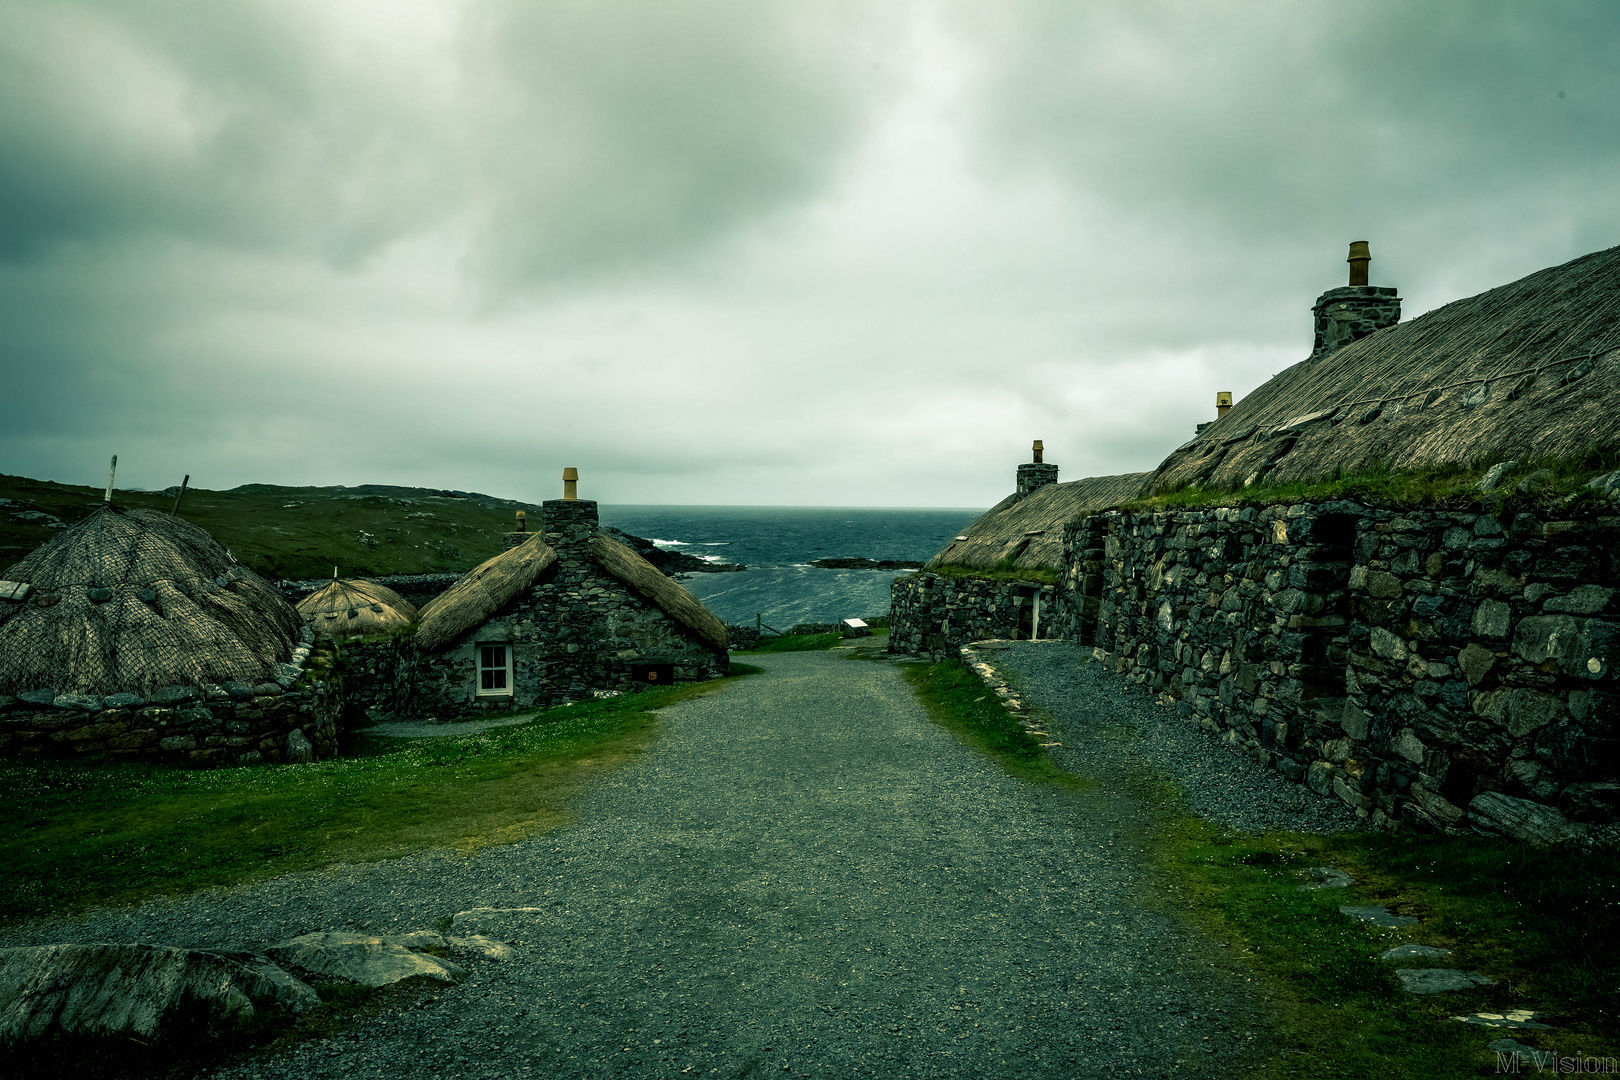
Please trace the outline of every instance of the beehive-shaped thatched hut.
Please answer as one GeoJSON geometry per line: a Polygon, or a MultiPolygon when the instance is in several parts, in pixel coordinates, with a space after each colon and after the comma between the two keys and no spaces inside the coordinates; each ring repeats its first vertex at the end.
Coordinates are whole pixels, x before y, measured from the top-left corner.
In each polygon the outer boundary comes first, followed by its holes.
{"type": "Polygon", "coordinates": [[[1270,482],[1312,481],[1382,463],[1395,470],[1585,453],[1620,446],[1620,246],[1591,254],[1371,333],[1337,349],[1296,364],[1264,384],[1166,459],[1152,478],[1152,491],[1161,493],[1192,483],[1214,488],[1236,488],[1263,478],[1270,482]]]}
{"type": "Polygon", "coordinates": [[[331,583],[299,602],[296,610],[317,635],[338,638],[356,637],[389,632],[409,627],[419,617],[416,607],[387,587],[368,581],[334,579],[331,583]]]}
{"type": "Polygon", "coordinates": [[[0,601],[0,693],[16,695],[45,690],[86,695],[132,694],[146,696],[164,687],[201,687],[229,682],[250,685],[272,680],[291,656],[300,636],[300,618],[273,587],[239,564],[208,533],[176,516],[151,510],[127,508],[108,503],[7,570],[7,599],[0,601]]]}

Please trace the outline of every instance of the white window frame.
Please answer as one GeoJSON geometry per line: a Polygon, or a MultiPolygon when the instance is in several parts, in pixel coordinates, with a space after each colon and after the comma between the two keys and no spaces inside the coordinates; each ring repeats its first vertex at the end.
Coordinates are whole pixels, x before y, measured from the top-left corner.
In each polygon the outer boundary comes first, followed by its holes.
{"type": "Polygon", "coordinates": [[[511,642],[491,641],[475,643],[475,691],[477,698],[513,697],[513,650],[511,642]],[[486,665],[485,649],[502,649],[504,665],[486,665]],[[503,685],[497,688],[485,688],[485,674],[500,672],[503,685]]]}

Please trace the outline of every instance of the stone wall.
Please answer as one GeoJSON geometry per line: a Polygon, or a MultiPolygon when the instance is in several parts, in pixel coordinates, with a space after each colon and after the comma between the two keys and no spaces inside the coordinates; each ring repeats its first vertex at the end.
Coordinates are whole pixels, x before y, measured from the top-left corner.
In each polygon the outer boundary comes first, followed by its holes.
{"type": "Polygon", "coordinates": [[[1550,840],[1581,831],[1566,821],[1613,821],[1620,792],[1620,695],[1613,666],[1620,660],[1620,559],[1613,550],[1620,518],[1523,512],[1504,523],[1486,511],[1383,511],[1348,501],[1317,504],[1094,515],[1068,526],[1053,631],[1093,646],[1097,658],[1156,692],[1192,722],[1324,795],[1340,798],[1375,825],[1498,831],[1550,840]]]}
{"type": "Polygon", "coordinates": [[[202,688],[175,686],[161,688],[147,697],[127,693],[100,697],[43,690],[0,698],[0,751],[15,757],[44,756],[102,756],[123,760],[147,760],[199,766],[305,761],[336,756],[343,683],[322,654],[306,637],[289,664],[283,665],[274,681],[251,685],[235,682],[202,688]]]}
{"type": "Polygon", "coordinates": [[[1029,639],[1033,631],[1043,637],[1057,636],[1057,630],[1047,630],[1047,621],[1054,608],[1054,587],[1028,582],[947,577],[925,572],[895,579],[891,587],[889,652],[932,657],[936,661],[957,655],[962,644],[985,639],[1029,639]],[[1038,601],[1039,625],[1035,625],[1038,601]]]}

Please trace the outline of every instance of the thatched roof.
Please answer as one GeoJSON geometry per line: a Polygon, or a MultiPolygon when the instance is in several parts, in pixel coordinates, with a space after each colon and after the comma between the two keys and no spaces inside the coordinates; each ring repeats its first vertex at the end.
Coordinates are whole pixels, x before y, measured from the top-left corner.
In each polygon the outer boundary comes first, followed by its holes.
{"type": "Polygon", "coordinates": [[[729,647],[729,636],[725,625],[697,599],[677,582],[658,570],[628,547],[600,533],[590,540],[590,555],[602,569],[633,589],[713,648],[723,651],[729,647]]]}
{"type": "Polygon", "coordinates": [[[535,533],[532,538],[479,565],[422,609],[415,641],[420,649],[430,652],[439,651],[454,643],[469,631],[485,622],[521,592],[529,588],[546,568],[556,561],[556,552],[541,541],[541,534],[535,533]]]}
{"type": "Polygon", "coordinates": [[[416,620],[418,613],[414,605],[389,588],[369,581],[334,579],[331,583],[299,602],[296,610],[317,634],[334,637],[350,637],[387,632],[408,626],[416,620]]]}
{"type": "Polygon", "coordinates": [[[5,579],[33,586],[22,601],[0,601],[0,693],[45,689],[94,695],[129,693],[147,695],[164,686],[200,687],[230,681],[252,684],[268,681],[291,654],[301,626],[298,615],[273,587],[239,564],[205,531],[178,517],[157,511],[108,505],[57,536],[5,572],[5,579]]]}
{"type": "Polygon", "coordinates": [[[1016,569],[1057,569],[1061,564],[1063,526],[1072,519],[1091,512],[1107,509],[1140,496],[1150,473],[1135,473],[1091,478],[1042,486],[1024,495],[1012,494],[966,527],[960,534],[964,538],[951,541],[927,562],[925,569],[949,564],[974,569],[991,569],[1009,559],[1016,569]]]}
{"type": "Polygon", "coordinates": [[[1258,474],[1274,482],[1311,481],[1363,469],[1379,460],[1395,470],[1585,453],[1620,443],[1620,247],[1590,254],[1376,332],[1315,361],[1302,361],[1270,380],[1161,464],[1151,485],[1156,493],[1196,482],[1206,487],[1236,488],[1258,474]]]}

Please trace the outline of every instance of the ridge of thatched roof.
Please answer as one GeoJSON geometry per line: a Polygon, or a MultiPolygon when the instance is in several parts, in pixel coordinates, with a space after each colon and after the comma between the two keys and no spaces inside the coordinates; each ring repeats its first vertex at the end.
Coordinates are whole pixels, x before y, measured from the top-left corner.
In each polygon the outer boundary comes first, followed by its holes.
{"type": "Polygon", "coordinates": [[[297,603],[297,611],[317,634],[335,637],[351,637],[386,632],[409,626],[418,618],[418,612],[414,605],[386,586],[363,580],[335,580],[297,603]]]}
{"type": "Polygon", "coordinates": [[[923,569],[949,565],[988,570],[1010,559],[1015,569],[1056,569],[1061,565],[1063,525],[1084,514],[1117,506],[1140,496],[1150,473],[1131,473],[1045,485],[1027,493],[1010,495],[962,530],[960,539],[951,541],[930,559],[923,569]]]}
{"type": "Polygon", "coordinates": [[[1159,493],[1190,484],[1233,489],[1260,475],[1273,482],[1309,482],[1383,463],[1396,471],[1457,463],[1569,455],[1615,447],[1620,435],[1620,247],[1592,253],[1378,331],[1317,360],[1294,364],[1236,404],[1229,413],[1169,456],[1154,474],[1152,490],[1159,493]]]}
{"type": "Polygon", "coordinates": [[[729,646],[729,635],[724,623],[680,584],[657,569],[628,547],[599,533],[590,540],[589,553],[601,568],[642,595],[713,648],[724,652],[729,646]]]}
{"type": "Polygon", "coordinates": [[[95,695],[133,693],[145,696],[164,686],[202,687],[233,681],[252,684],[268,681],[291,655],[301,627],[297,613],[272,586],[242,566],[209,533],[179,517],[153,510],[104,505],[15,564],[3,576],[33,586],[22,601],[0,601],[0,693],[45,689],[95,695]]]}
{"type": "Polygon", "coordinates": [[[415,640],[421,650],[431,652],[438,651],[452,644],[468,631],[488,620],[514,597],[531,586],[545,569],[556,561],[556,551],[541,541],[541,534],[535,532],[530,539],[480,564],[422,609],[415,640]]]}

